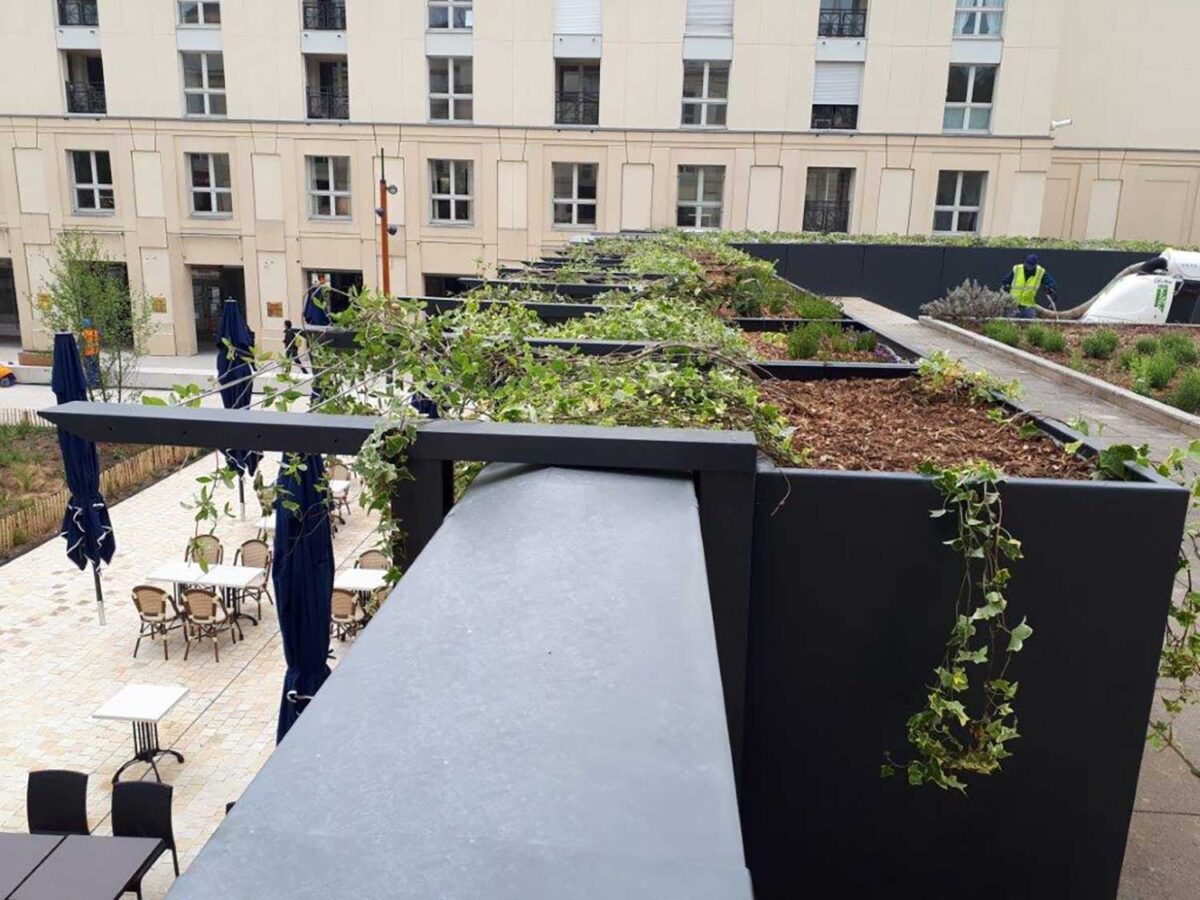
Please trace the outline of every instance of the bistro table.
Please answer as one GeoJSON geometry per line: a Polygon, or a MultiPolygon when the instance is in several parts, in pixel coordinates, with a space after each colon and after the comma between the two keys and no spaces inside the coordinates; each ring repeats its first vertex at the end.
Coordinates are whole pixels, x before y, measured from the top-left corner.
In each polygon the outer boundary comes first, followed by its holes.
{"type": "Polygon", "coordinates": [[[333,585],[334,589],[363,593],[369,593],[386,585],[387,570],[353,568],[344,570],[335,574],[333,585]]]}
{"type": "Polygon", "coordinates": [[[234,621],[240,631],[238,620],[244,618],[257,625],[258,619],[241,611],[242,591],[249,587],[255,587],[264,575],[264,570],[256,567],[225,565],[210,565],[206,572],[199,563],[176,561],[171,561],[158,566],[146,577],[150,581],[170,583],[174,584],[177,603],[181,585],[201,585],[220,589],[226,606],[232,607],[234,621]]]}
{"type": "Polygon", "coordinates": [[[130,881],[143,872],[155,855],[161,842],[158,838],[68,835],[65,839],[52,838],[61,841],[11,895],[12,900],[116,900],[124,893],[130,881]]]}
{"type": "Polygon", "coordinates": [[[177,750],[160,748],[157,725],[166,715],[189,692],[186,687],[175,685],[163,686],[132,684],[124,687],[92,714],[94,718],[131,722],[135,753],[134,757],[123,764],[112,778],[114,785],[128,767],[138,762],[149,763],[157,780],[162,782],[155,761],[157,756],[168,755],[175,757],[179,763],[184,763],[184,757],[177,750]]]}
{"type": "Polygon", "coordinates": [[[65,838],[61,835],[23,834],[0,833],[0,897],[8,898],[65,838]]]}

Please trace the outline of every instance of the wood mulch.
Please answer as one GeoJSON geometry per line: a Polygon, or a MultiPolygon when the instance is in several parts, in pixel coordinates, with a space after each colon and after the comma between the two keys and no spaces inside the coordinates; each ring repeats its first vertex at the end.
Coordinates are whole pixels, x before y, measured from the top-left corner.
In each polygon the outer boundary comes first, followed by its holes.
{"type": "Polygon", "coordinates": [[[803,382],[770,381],[759,385],[764,399],[780,408],[796,430],[792,443],[797,451],[808,453],[807,465],[812,468],[857,471],[912,472],[928,459],[941,467],[954,467],[976,459],[990,462],[1009,476],[1087,480],[1095,469],[1086,459],[1067,453],[1049,436],[1022,437],[1015,425],[997,424],[987,417],[987,406],[973,403],[965,391],[932,395],[914,378],[886,380],[863,379],[803,382]]]}

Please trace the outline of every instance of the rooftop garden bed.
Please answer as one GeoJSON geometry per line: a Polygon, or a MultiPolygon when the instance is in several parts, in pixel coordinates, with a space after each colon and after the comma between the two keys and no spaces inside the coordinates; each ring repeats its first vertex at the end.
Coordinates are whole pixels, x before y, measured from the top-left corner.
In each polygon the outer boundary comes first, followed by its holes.
{"type": "Polygon", "coordinates": [[[1055,323],[1026,323],[1007,320],[962,322],[958,324],[984,336],[1165,403],[1189,413],[1200,413],[1200,329],[1187,326],[1064,325],[1055,323]]]}

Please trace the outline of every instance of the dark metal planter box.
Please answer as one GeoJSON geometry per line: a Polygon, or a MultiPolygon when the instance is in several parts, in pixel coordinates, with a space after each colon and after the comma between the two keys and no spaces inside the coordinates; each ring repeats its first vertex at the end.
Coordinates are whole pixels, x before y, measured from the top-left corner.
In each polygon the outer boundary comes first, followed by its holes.
{"type": "Polygon", "coordinates": [[[483,286],[502,286],[520,290],[521,289],[553,294],[560,296],[587,300],[611,291],[626,292],[633,292],[638,285],[629,283],[601,284],[568,284],[551,282],[496,280],[488,280],[476,278],[463,278],[459,281],[468,291],[483,286]]]}
{"type": "Polygon", "coordinates": [[[1020,733],[1002,773],[972,781],[969,796],[908,786],[902,774],[884,781],[878,772],[886,750],[906,760],[905,721],[920,708],[952,622],[961,569],[945,541],[953,523],[929,517],[940,496],[920,475],[781,470],[762,463],[758,476],[749,634],[747,709],[741,806],[747,854],[759,900],[813,896],[924,898],[1113,898],[1116,893],[1151,707],[1187,492],[1146,472],[1138,484],[1014,479],[1003,488],[1006,526],[1023,542],[1026,558],[1013,565],[1010,615],[1027,616],[1035,632],[1008,675],[1021,683],[1017,704],[1020,733]]]}

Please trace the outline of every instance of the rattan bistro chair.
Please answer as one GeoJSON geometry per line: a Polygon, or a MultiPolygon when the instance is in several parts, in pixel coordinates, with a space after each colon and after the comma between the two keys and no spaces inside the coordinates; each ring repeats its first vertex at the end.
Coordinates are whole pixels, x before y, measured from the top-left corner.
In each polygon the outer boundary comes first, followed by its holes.
{"type": "Polygon", "coordinates": [[[370,570],[389,570],[391,567],[391,561],[389,557],[381,551],[372,549],[364,552],[358,558],[355,564],[355,568],[370,570]]]}
{"type": "Polygon", "coordinates": [[[354,637],[362,627],[365,621],[365,614],[358,601],[357,595],[353,592],[336,589],[331,594],[331,633],[339,640],[343,641],[348,637],[354,637]]]}
{"type": "Polygon", "coordinates": [[[351,479],[351,472],[343,463],[334,461],[330,465],[328,469],[328,477],[330,482],[337,480],[347,482],[346,487],[337,491],[330,490],[330,502],[339,520],[344,524],[345,520],[342,514],[343,510],[346,517],[350,516],[351,508],[349,501],[349,483],[351,479]]]}
{"type": "Polygon", "coordinates": [[[258,615],[260,619],[262,612],[262,600],[264,595],[273,606],[273,600],[269,590],[272,560],[272,553],[267,543],[260,539],[252,539],[244,542],[236,552],[234,564],[262,569],[263,574],[259,580],[244,589],[243,595],[257,601],[258,615]]]}
{"type": "Polygon", "coordinates": [[[139,632],[133,655],[136,659],[141,639],[150,635],[152,642],[161,636],[165,660],[169,658],[166,638],[169,632],[182,624],[179,612],[170,594],[160,588],[148,585],[140,585],[132,589],[132,598],[139,616],[139,632]]]}
{"type": "Polygon", "coordinates": [[[233,627],[234,621],[227,611],[223,602],[209,590],[191,589],[184,592],[183,598],[185,630],[188,640],[185,650],[185,661],[190,651],[190,644],[194,640],[212,639],[215,659],[219,663],[218,637],[221,632],[226,631],[230,633],[232,641],[237,641],[233,627]]]}
{"type": "Polygon", "coordinates": [[[185,549],[185,561],[200,563],[210,566],[219,565],[223,562],[224,554],[224,549],[220,541],[214,534],[201,534],[192,538],[185,549]]]}

